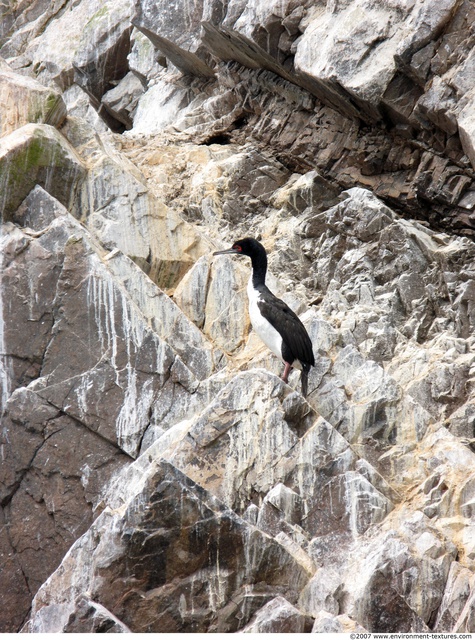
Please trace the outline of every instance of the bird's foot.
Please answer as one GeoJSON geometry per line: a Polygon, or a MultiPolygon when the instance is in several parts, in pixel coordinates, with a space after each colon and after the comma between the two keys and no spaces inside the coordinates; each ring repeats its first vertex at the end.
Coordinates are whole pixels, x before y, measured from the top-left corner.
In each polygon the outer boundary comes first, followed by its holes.
{"type": "Polygon", "coordinates": [[[292,368],[292,366],[288,363],[286,361],[284,371],[281,378],[287,385],[288,383],[288,377],[292,368]]]}

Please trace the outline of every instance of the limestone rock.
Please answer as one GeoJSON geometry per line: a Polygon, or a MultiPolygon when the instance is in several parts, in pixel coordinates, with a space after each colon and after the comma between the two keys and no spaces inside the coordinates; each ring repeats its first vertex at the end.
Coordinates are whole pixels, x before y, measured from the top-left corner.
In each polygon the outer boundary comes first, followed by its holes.
{"type": "Polygon", "coordinates": [[[176,289],[174,295],[174,300],[177,304],[199,329],[203,328],[206,316],[205,312],[210,272],[210,262],[207,256],[202,256],[193,266],[181,280],[176,289]]]}
{"type": "Polygon", "coordinates": [[[311,624],[310,619],[304,616],[283,597],[279,596],[269,602],[257,612],[248,625],[241,630],[241,633],[303,633],[307,632],[311,624]]]}
{"type": "Polygon", "coordinates": [[[134,73],[130,72],[120,80],[116,87],[103,94],[102,99],[102,103],[109,113],[118,120],[123,123],[126,129],[131,129],[133,125],[133,118],[137,107],[138,101],[144,90],[143,86],[139,78],[134,73]]]}
{"type": "Polygon", "coordinates": [[[249,328],[247,320],[247,301],[243,293],[247,284],[247,274],[235,266],[232,261],[219,259],[214,262],[211,269],[210,280],[207,293],[205,311],[205,319],[203,330],[218,346],[227,352],[234,351],[245,342],[249,328]]]}
{"type": "Polygon", "coordinates": [[[457,623],[470,594],[471,588],[470,584],[472,576],[471,572],[463,568],[458,562],[453,562],[449,572],[442,602],[436,619],[435,629],[441,628],[453,630],[457,623]]]}
{"type": "MultiPolygon", "coordinates": [[[[8,590],[2,593],[2,628],[10,628],[24,618],[32,594],[58,564],[69,546],[91,524],[94,511],[111,476],[133,455],[137,455],[144,436],[150,425],[153,405],[179,421],[205,403],[202,393],[196,393],[200,378],[209,377],[215,365],[214,352],[201,335],[165,294],[157,300],[157,289],[135,264],[123,257],[122,264],[116,254],[112,273],[101,259],[105,254],[59,203],[37,186],[24,202],[17,220],[30,223],[29,235],[11,224],[3,226],[2,300],[3,304],[2,329],[2,449],[9,458],[1,472],[2,517],[5,523],[0,544],[5,554],[14,554],[15,560],[7,562],[2,570],[8,590]],[[148,296],[150,317],[160,336],[148,325],[147,316],[139,314],[134,302],[127,294],[123,284],[142,297],[142,308],[148,296]],[[170,407],[184,388],[195,400],[178,403],[172,412],[170,407]],[[27,542],[35,529],[42,530],[33,547],[27,542]],[[24,323],[28,328],[28,341],[21,341],[24,323]],[[25,576],[21,590],[17,585],[19,570],[25,576]],[[179,359],[181,351],[191,370],[179,359]],[[177,352],[166,343],[167,334],[177,352]]],[[[91,618],[86,610],[78,614],[78,619],[91,618]]],[[[98,622],[94,613],[91,624],[98,622]]]]}
{"type": "Polygon", "coordinates": [[[91,232],[110,250],[118,249],[137,263],[155,283],[168,292],[172,292],[178,282],[202,253],[211,252],[211,245],[175,211],[167,207],[165,203],[148,190],[142,174],[123,156],[108,146],[94,149],[95,153],[89,160],[89,170],[80,197],[80,212],[91,232]]]}
{"type": "Polygon", "coordinates": [[[126,501],[121,509],[114,511],[107,509],[96,521],[88,533],[76,543],[61,568],[37,594],[27,631],[34,632],[46,628],[63,631],[71,618],[80,616],[75,599],[92,588],[101,603],[110,613],[133,631],[162,632],[232,632],[247,622],[262,605],[284,591],[291,602],[307,578],[307,574],[279,544],[239,518],[215,498],[168,463],[150,459],[143,471],[139,485],[128,485],[126,501]],[[134,561],[134,573],[124,580],[124,570],[132,557],[134,561]],[[170,574],[174,577],[172,589],[167,583],[170,574]],[[77,581],[79,566],[82,580],[77,581]],[[162,611],[158,618],[152,611],[162,611]]]}
{"type": "Polygon", "coordinates": [[[32,41],[44,31],[46,25],[56,17],[63,7],[64,0],[53,0],[53,2],[48,2],[44,0],[34,0],[26,5],[9,6],[7,11],[2,14],[1,28],[2,38],[1,42],[2,46],[2,55],[9,58],[21,55],[32,41]]]}
{"type": "Polygon", "coordinates": [[[72,204],[78,184],[85,175],[85,169],[79,157],[64,137],[52,125],[26,124],[3,138],[0,150],[0,180],[2,220],[6,221],[10,219],[22,201],[37,183],[68,208],[72,204]]]}
{"type": "MultiPolygon", "coordinates": [[[[26,62],[32,65],[39,80],[47,84],[54,83],[63,91],[71,86],[74,81],[74,73],[73,60],[80,43],[84,29],[91,16],[99,10],[103,3],[91,0],[74,5],[63,11],[63,0],[51,3],[35,2],[36,10],[40,15],[33,21],[25,20],[21,28],[16,31],[2,49],[3,55],[8,58],[22,55],[26,62]],[[67,33],[67,38],[62,37],[67,33]]],[[[23,14],[23,19],[27,17],[23,14]]]]}
{"type": "MultiPolygon", "coordinates": [[[[338,602],[345,601],[345,613],[365,629],[383,628],[387,629],[400,628],[425,630],[432,611],[440,604],[442,593],[454,552],[451,544],[432,533],[431,541],[435,551],[428,557],[420,556],[412,541],[412,536],[425,528],[422,514],[415,514],[399,529],[400,516],[394,511],[387,520],[388,530],[381,532],[383,543],[380,547],[373,537],[370,552],[366,555],[364,539],[359,542],[358,549],[347,541],[335,552],[320,556],[324,565],[303,590],[299,604],[301,609],[310,613],[323,623],[321,611],[327,611],[330,616],[338,614],[338,602]],[[426,589],[424,601],[418,600],[417,581],[423,580],[427,570],[431,575],[430,588],[426,589]],[[348,560],[347,571],[343,576],[338,573],[342,555],[348,560]],[[370,574],[370,585],[365,581],[370,574]],[[389,524],[393,519],[394,530],[389,524]]],[[[335,624],[332,620],[331,627],[335,631],[335,624]]],[[[430,535],[425,531],[422,536],[430,535]]]]}
{"type": "Polygon", "coordinates": [[[450,18],[455,5],[453,0],[438,4],[435,11],[432,2],[423,2],[412,5],[394,7],[389,4],[377,5],[364,0],[348,4],[331,6],[310,22],[297,46],[295,62],[297,69],[347,92],[371,116],[378,118],[378,106],[396,73],[398,58],[405,58],[424,46],[439,33],[450,18]],[[410,29],[405,28],[410,24],[410,29]]]}
{"type": "Polygon", "coordinates": [[[54,320],[53,313],[55,293],[61,271],[61,249],[67,240],[69,234],[59,220],[36,239],[14,227],[6,225],[2,228],[2,293],[1,303],[3,321],[1,334],[3,363],[2,370],[2,399],[4,404],[13,390],[20,386],[27,385],[39,375],[45,350],[48,344],[54,320]],[[28,334],[28,342],[21,338],[25,330],[28,334]]]}
{"type": "Polygon", "coordinates": [[[351,632],[356,633],[365,633],[366,630],[345,614],[335,616],[327,612],[322,610],[315,618],[314,624],[312,628],[312,633],[347,633],[351,632]]]}
{"type": "Polygon", "coordinates": [[[473,140],[474,3],[468,0],[310,2],[306,0],[99,3],[95,0],[32,0],[5,6],[0,19],[0,91],[9,111],[1,114],[0,163],[0,418],[2,423],[0,481],[0,630],[39,632],[191,632],[454,633],[474,631],[475,511],[474,455],[475,191],[473,140]],[[300,315],[313,341],[315,356],[306,400],[301,396],[297,369],[282,383],[281,364],[248,326],[246,290],[250,261],[210,255],[247,234],[261,239],[269,254],[268,286],[300,315]]]}
{"type": "Polygon", "coordinates": [[[146,83],[157,76],[159,72],[164,65],[158,64],[159,57],[150,40],[137,29],[134,28],[131,35],[131,48],[128,59],[130,69],[142,82],[146,83]]]}
{"type": "Polygon", "coordinates": [[[473,106],[475,99],[475,95],[473,91],[471,93],[471,99],[465,107],[461,111],[458,122],[461,141],[465,152],[470,159],[473,168],[475,165],[475,124],[473,114],[473,106]]]}
{"type": "Polygon", "coordinates": [[[13,221],[22,227],[26,227],[35,231],[40,232],[53,223],[56,218],[67,215],[68,211],[60,202],[53,197],[39,185],[36,185],[25,199],[15,213],[13,221]]]}
{"type": "Polygon", "coordinates": [[[324,536],[332,530],[345,535],[362,533],[373,523],[381,521],[394,506],[384,493],[391,493],[375,472],[366,478],[354,469],[358,459],[345,440],[321,417],[313,424],[314,414],[297,394],[288,395],[283,384],[274,376],[258,371],[237,375],[196,420],[187,426],[187,436],[161,454],[189,476],[242,513],[250,506],[252,496],[265,497],[256,523],[274,536],[280,530],[298,537],[299,526],[312,536],[324,536]],[[268,509],[281,511],[280,517],[270,517],[268,509]],[[262,394],[273,399],[262,403],[262,394]],[[332,467],[330,458],[338,460],[332,467]],[[203,461],[197,466],[196,459],[203,461]]]}
{"type": "MultiPolygon", "coordinates": [[[[175,362],[175,381],[189,386],[191,379],[207,377],[214,367],[214,353],[196,330],[195,345],[189,335],[185,342],[182,337],[188,325],[192,333],[192,327],[174,304],[164,295],[160,313],[155,314],[153,321],[160,337],[148,326],[147,319],[137,313],[134,303],[94,252],[78,238],[67,234],[67,221],[65,232],[62,236],[64,256],[61,273],[52,292],[55,296],[53,307],[54,331],[49,338],[46,330],[52,327],[41,320],[46,329],[42,334],[43,340],[39,349],[45,351],[45,338],[48,342],[43,358],[42,377],[37,386],[37,391],[41,396],[108,440],[115,443],[132,455],[136,454],[145,430],[149,426],[151,407],[169,389],[165,386],[177,353],[189,352],[188,366],[179,371],[175,362]],[[83,328],[84,333],[70,330],[73,316],[83,328]],[[74,299],[67,294],[71,288],[77,290],[74,299]],[[166,342],[170,335],[174,351],[166,342]],[[121,322],[126,316],[128,320],[125,328],[121,322]],[[68,353],[70,357],[65,361],[63,353],[68,353]],[[90,334],[91,326],[96,330],[90,334]]],[[[147,296],[147,281],[139,285],[142,272],[129,261],[117,269],[118,277],[131,280],[136,276],[135,284],[143,297],[147,296]]],[[[156,287],[150,284],[151,310],[156,303],[156,287]]],[[[7,344],[11,345],[13,341],[6,333],[7,344]]]]}
{"type": "Polygon", "coordinates": [[[471,633],[474,627],[474,604],[475,606],[473,591],[472,591],[457,622],[454,627],[454,630],[459,633],[462,632],[471,633]]]}
{"type": "Polygon", "coordinates": [[[0,546],[15,558],[15,562],[7,562],[2,568],[2,628],[10,628],[14,620],[18,625],[28,610],[31,597],[59,563],[70,546],[90,525],[103,487],[115,472],[126,464],[128,458],[115,447],[77,421],[63,413],[31,391],[22,388],[15,391],[4,409],[2,443],[2,449],[8,457],[2,467],[0,484],[1,488],[4,523],[0,546]],[[24,580],[18,581],[19,570],[24,580]]]}
{"type": "Polygon", "coordinates": [[[134,130],[138,133],[158,132],[162,131],[171,125],[174,125],[178,114],[183,118],[186,114],[186,108],[192,101],[192,96],[187,88],[176,82],[171,81],[167,78],[162,78],[159,73],[157,79],[149,88],[138,101],[137,110],[134,119],[134,130]]]}
{"type": "Polygon", "coordinates": [[[80,596],[76,606],[76,610],[71,615],[67,623],[64,628],[64,632],[69,633],[130,633],[130,629],[125,625],[106,609],[101,605],[88,599],[84,596],[80,596]]]}
{"type": "Polygon", "coordinates": [[[213,346],[170,298],[153,284],[133,262],[118,253],[114,253],[109,259],[109,265],[114,276],[126,289],[133,303],[141,309],[141,313],[153,329],[156,334],[180,356],[193,376],[199,380],[205,379],[222,366],[223,355],[221,351],[213,346]]]}
{"type": "Polygon", "coordinates": [[[47,88],[30,78],[5,70],[0,72],[0,102],[1,106],[0,119],[0,136],[4,136],[28,123],[43,123],[58,127],[62,124],[66,116],[66,108],[60,92],[47,88]]]}
{"type": "Polygon", "coordinates": [[[282,2],[263,3],[259,2],[247,4],[237,1],[232,1],[228,4],[226,16],[223,21],[223,25],[240,33],[254,42],[279,62],[283,61],[298,33],[299,18],[303,15],[302,7],[298,7],[295,2],[288,0],[282,2]],[[286,42],[286,47],[282,47],[284,31],[289,37],[286,42]]]}
{"type": "Polygon", "coordinates": [[[206,51],[202,46],[199,37],[200,23],[203,18],[203,4],[201,0],[191,6],[181,0],[172,5],[166,2],[151,2],[147,0],[135,0],[135,15],[133,19],[134,26],[144,33],[159,50],[177,67],[186,73],[206,77],[212,77],[214,73],[207,60],[206,51]]]}
{"type": "Polygon", "coordinates": [[[297,174],[291,177],[288,184],[284,185],[281,189],[277,190],[273,205],[277,208],[284,207],[290,209],[295,216],[303,212],[310,207],[314,214],[320,209],[323,211],[334,205],[338,199],[339,192],[326,180],[315,171],[310,171],[301,176],[297,174]]]}
{"type": "Polygon", "coordinates": [[[190,270],[181,281],[174,294],[174,299],[180,307],[205,334],[220,348],[229,353],[235,351],[244,344],[248,334],[250,325],[248,318],[247,303],[245,288],[247,284],[247,272],[232,260],[217,259],[211,265],[208,258],[203,257],[190,270]]]}
{"type": "Polygon", "coordinates": [[[121,2],[112,2],[102,3],[97,11],[90,16],[83,29],[72,63],[75,70],[75,82],[84,89],[90,98],[93,105],[111,128],[121,130],[115,123],[110,110],[110,106],[104,114],[104,107],[101,108],[101,100],[104,94],[112,87],[113,83],[120,80],[126,76],[128,69],[128,55],[130,47],[130,36],[132,29],[130,22],[132,4],[130,0],[121,0],[121,2]]]}
{"type": "Polygon", "coordinates": [[[150,407],[164,385],[174,358],[169,346],[162,345],[143,320],[137,316],[132,305],[97,257],[85,248],[81,241],[72,241],[66,245],[63,267],[57,291],[56,305],[62,312],[55,317],[55,329],[44,357],[40,395],[108,440],[117,444],[131,455],[135,455],[142,435],[149,423],[150,407]],[[72,316],[84,327],[85,335],[69,330],[72,316]],[[126,327],[116,322],[119,317],[127,317],[126,327]],[[72,288],[76,290],[75,301],[66,293],[72,288]],[[68,360],[64,360],[63,353],[70,354],[68,360]],[[95,327],[93,334],[88,333],[91,326],[95,327]],[[87,344],[87,349],[80,348],[82,343],[87,344]]]}

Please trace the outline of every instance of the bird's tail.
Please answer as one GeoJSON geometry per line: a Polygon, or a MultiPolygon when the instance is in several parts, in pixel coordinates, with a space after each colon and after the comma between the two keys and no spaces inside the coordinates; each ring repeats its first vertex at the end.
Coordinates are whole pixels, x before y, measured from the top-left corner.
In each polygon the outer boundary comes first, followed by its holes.
{"type": "Polygon", "coordinates": [[[308,386],[308,374],[310,369],[310,365],[308,365],[302,364],[302,368],[300,380],[301,380],[301,392],[304,398],[307,396],[308,386]]]}

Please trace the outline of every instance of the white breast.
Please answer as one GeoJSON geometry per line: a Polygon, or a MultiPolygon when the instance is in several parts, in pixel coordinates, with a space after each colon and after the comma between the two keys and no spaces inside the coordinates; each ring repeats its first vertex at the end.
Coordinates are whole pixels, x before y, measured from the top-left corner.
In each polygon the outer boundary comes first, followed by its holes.
{"type": "Polygon", "coordinates": [[[254,330],[269,349],[283,361],[281,348],[282,346],[282,338],[278,332],[261,314],[257,304],[259,300],[260,294],[254,288],[252,284],[252,275],[247,287],[247,291],[249,303],[249,313],[251,322],[254,330]]]}

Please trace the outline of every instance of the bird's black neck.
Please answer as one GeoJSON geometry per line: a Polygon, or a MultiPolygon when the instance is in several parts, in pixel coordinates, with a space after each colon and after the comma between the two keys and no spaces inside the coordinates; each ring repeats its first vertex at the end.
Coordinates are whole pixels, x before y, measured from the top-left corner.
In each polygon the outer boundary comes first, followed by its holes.
{"type": "Polygon", "coordinates": [[[265,280],[267,268],[267,257],[265,251],[262,251],[251,256],[252,266],[252,277],[253,287],[257,288],[260,286],[265,285],[265,280]]]}

